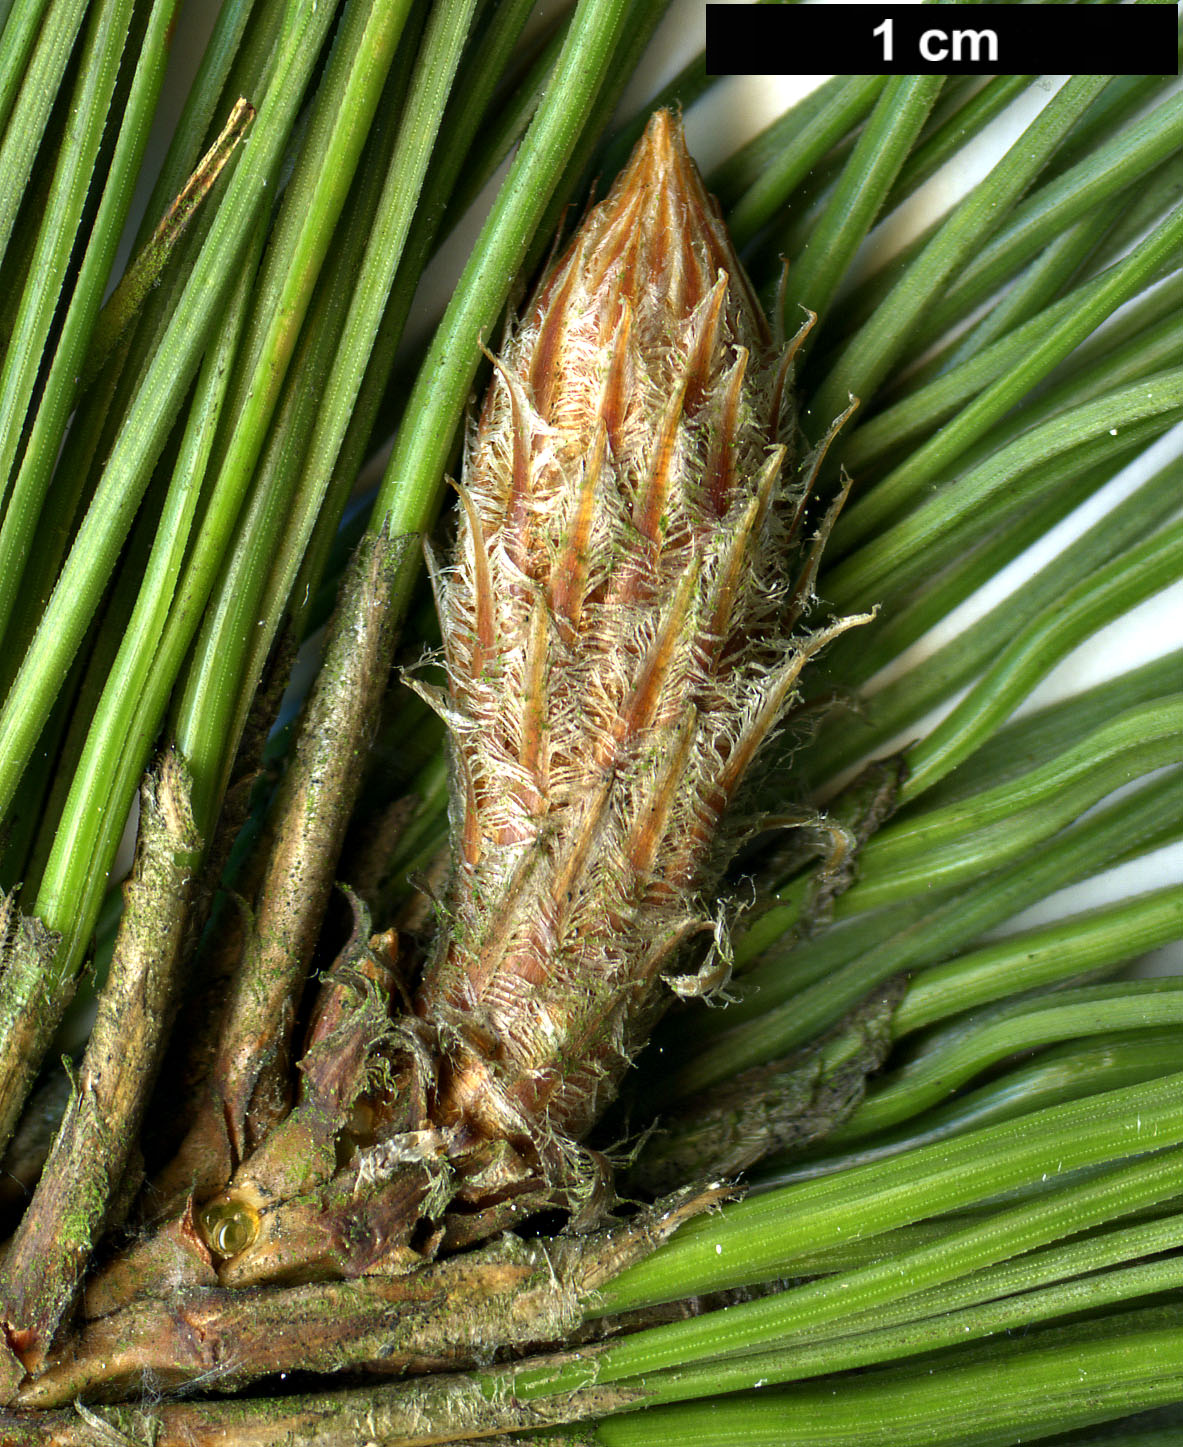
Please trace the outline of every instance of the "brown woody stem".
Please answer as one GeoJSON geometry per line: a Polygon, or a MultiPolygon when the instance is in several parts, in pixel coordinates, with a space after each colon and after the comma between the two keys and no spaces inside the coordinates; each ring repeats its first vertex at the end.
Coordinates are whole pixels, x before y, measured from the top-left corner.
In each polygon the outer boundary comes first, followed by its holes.
{"type": "Polygon", "coordinates": [[[89,1408],[79,1403],[71,1410],[42,1414],[0,1413],[0,1433],[7,1447],[226,1447],[333,1447],[356,1447],[363,1443],[397,1443],[401,1447],[440,1443],[461,1447],[597,1447],[597,1438],[582,1434],[505,1436],[500,1429],[532,1429],[586,1418],[644,1404],[641,1393],[617,1387],[591,1388],[563,1395],[554,1402],[504,1403],[482,1399],[479,1383],[494,1373],[477,1376],[438,1378],[423,1384],[373,1387],[339,1393],[244,1401],[177,1403],[154,1407],[89,1408]]]}
{"type": "Polygon", "coordinates": [[[295,754],[276,801],[264,871],[239,966],[229,985],[223,1027],[206,1095],[180,1152],[158,1185],[174,1209],[193,1188],[199,1197],[221,1191],[238,1163],[286,1109],[288,1034],[331,891],[342,840],[360,788],[364,761],[387,682],[402,609],[391,605],[409,561],[419,561],[411,539],[368,535],[360,544],[345,580],[329,635],[326,656],[300,726],[295,754]]]}
{"type": "Polygon", "coordinates": [[[177,961],[185,923],[187,884],[199,845],[190,810],[188,773],[176,755],[170,754],[142,785],[138,849],[108,978],[99,1001],[97,1017],[73,1093],[34,1197],[7,1251],[0,1277],[0,1304],[7,1345],[0,1369],[0,1396],[7,1401],[23,1377],[43,1360],[59,1323],[73,1296],[102,1229],[111,1199],[121,1183],[156,1072],[162,1042],[173,1013],[177,961]]]}
{"type": "MultiPolygon", "coordinates": [[[[582,1325],[595,1292],[631,1264],[648,1256],[688,1219],[728,1198],[729,1188],[717,1185],[701,1192],[681,1191],[629,1224],[584,1237],[565,1236],[525,1244],[512,1237],[396,1278],[371,1277],[288,1288],[190,1288],[140,1300],[88,1324],[18,1395],[16,1406],[49,1409],[83,1398],[115,1398],[134,1391],[145,1378],[169,1389],[213,1379],[224,1392],[256,1379],[293,1371],[329,1373],[355,1369],[382,1374],[453,1371],[487,1361],[490,1347],[527,1349],[565,1340],[582,1325]]],[[[391,1388],[385,1411],[421,1411],[425,1392],[487,1408],[486,1396],[466,1377],[391,1388]]],[[[485,1424],[485,1431],[511,1430],[524,1425],[546,1425],[546,1419],[512,1416],[485,1424]]],[[[459,1436],[478,1431],[475,1418],[457,1418],[459,1436]]],[[[390,1427],[391,1436],[410,1429],[390,1427]]]]}

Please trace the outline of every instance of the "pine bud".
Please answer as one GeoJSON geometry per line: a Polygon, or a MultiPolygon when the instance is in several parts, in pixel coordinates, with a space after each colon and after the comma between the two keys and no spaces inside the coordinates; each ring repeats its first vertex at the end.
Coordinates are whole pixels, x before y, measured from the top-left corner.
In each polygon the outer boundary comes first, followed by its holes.
{"type": "Polygon", "coordinates": [[[501,357],[466,456],[454,558],[434,570],[449,690],[433,699],[450,726],[454,868],[436,948],[417,998],[417,1013],[434,1027],[441,1053],[431,1116],[450,1135],[461,1200],[484,1221],[545,1199],[594,1210],[600,1163],[577,1145],[615,1092],[620,1077],[672,994],[706,990],[719,976],[726,934],[710,903],[726,861],[719,830],[755,758],[783,717],[806,659],[853,619],[804,637],[791,632],[808,601],[817,554],[799,539],[806,486],[785,453],[788,363],[774,353],[768,328],[672,114],[659,111],[607,198],[594,209],[540,288],[501,357]],[[677,974],[698,936],[708,941],[697,974],[677,974]]]}

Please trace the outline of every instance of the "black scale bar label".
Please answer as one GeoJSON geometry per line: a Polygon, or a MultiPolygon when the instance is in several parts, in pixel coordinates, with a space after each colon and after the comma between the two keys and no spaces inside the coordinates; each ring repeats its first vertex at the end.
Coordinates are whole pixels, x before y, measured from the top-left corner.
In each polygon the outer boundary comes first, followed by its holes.
{"type": "Polygon", "coordinates": [[[1179,73],[1176,4],[815,4],[726,5],[706,4],[706,57],[708,74],[971,74],[1063,73],[1133,75],[1174,75],[1179,73]]]}

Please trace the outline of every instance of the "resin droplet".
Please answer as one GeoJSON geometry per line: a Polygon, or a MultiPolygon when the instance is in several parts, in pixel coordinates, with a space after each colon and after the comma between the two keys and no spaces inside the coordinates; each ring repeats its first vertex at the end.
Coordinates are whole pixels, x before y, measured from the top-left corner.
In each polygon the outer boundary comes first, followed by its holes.
{"type": "Polygon", "coordinates": [[[220,1198],[203,1207],[199,1217],[199,1225],[202,1236],[212,1253],[223,1260],[228,1259],[247,1249],[258,1237],[260,1222],[258,1211],[242,1200],[220,1198]]]}

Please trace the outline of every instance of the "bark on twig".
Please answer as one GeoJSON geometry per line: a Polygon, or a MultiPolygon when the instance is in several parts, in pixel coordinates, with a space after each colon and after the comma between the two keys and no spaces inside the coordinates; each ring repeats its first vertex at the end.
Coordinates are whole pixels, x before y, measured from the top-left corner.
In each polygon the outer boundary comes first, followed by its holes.
{"type": "Polygon", "coordinates": [[[139,839],[134,871],[125,888],[125,909],[90,1040],[69,1104],[34,1196],[7,1251],[0,1277],[0,1308],[7,1344],[0,1370],[0,1399],[8,1400],[25,1373],[38,1367],[76,1290],[123,1177],[155,1075],[175,1001],[176,966],[185,923],[188,879],[199,845],[190,810],[188,774],[179,759],[170,753],[142,785],[139,839]]]}
{"type": "MultiPolygon", "coordinates": [[[[565,1341],[582,1323],[588,1301],[603,1284],[656,1249],[688,1219],[727,1198],[730,1188],[718,1185],[701,1192],[682,1191],[629,1224],[585,1237],[567,1236],[525,1244],[512,1237],[396,1278],[373,1277],[290,1288],[190,1289],[140,1301],[88,1325],[15,1399],[20,1408],[50,1409],[78,1399],[116,1399],[149,1384],[156,1390],[206,1384],[227,1392],[260,1377],[295,1371],[321,1373],[357,1370],[383,1374],[452,1370],[488,1362],[495,1351],[565,1341]]],[[[515,1418],[487,1428],[509,1430],[524,1423],[515,1418]]]]}

